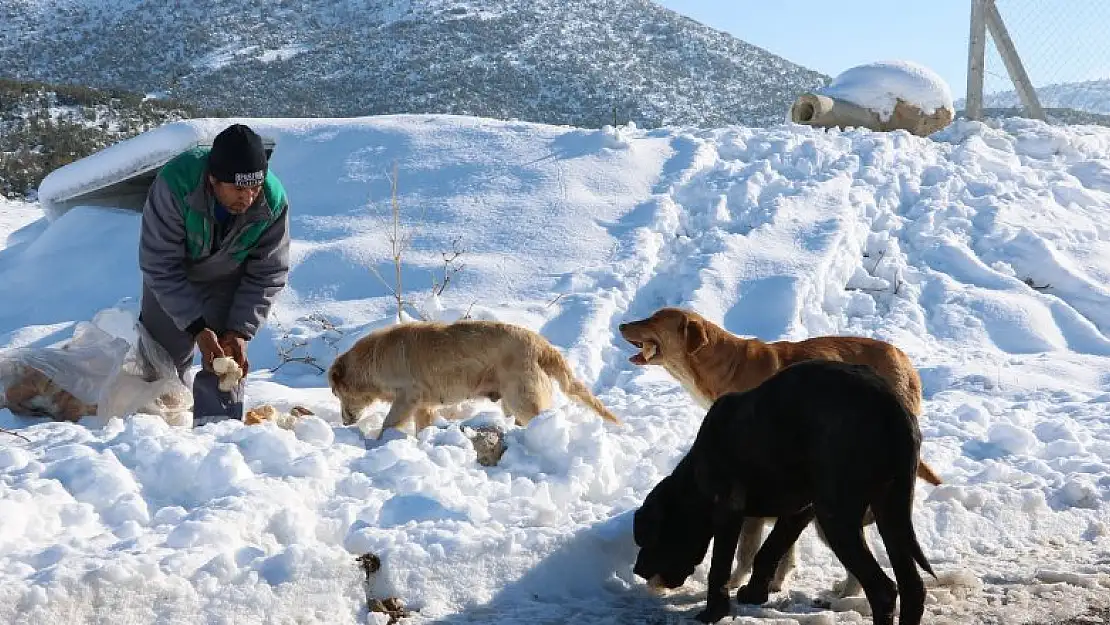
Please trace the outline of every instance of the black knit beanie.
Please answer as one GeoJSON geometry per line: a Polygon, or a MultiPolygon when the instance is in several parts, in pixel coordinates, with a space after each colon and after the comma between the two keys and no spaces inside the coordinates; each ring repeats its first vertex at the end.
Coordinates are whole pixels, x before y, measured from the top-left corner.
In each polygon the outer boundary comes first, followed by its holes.
{"type": "Polygon", "coordinates": [[[268,166],[266,153],[260,136],[247,126],[242,124],[233,124],[222,131],[214,138],[208,160],[208,170],[218,181],[232,183],[238,186],[253,186],[262,184],[265,178],[268,166]]]}

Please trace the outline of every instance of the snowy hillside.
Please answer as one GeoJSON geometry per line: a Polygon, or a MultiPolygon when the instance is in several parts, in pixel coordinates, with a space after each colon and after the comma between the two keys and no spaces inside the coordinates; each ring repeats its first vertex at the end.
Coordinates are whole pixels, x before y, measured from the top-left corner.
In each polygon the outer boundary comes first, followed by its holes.
{"type": "MultiPolygon", "coordinates": [[[[32,194],[46,174],[63,165],[88,155],[116,142],[170,121],[200,116],[200,111],[173,101],[145,99],[141,95],[116,91],[100,91],[77,86],[20,81],[0,78],[0,196],[19,198],[32,194]]],[[[221,113],[207,112],[213,116],[221,113]]]]}
{"type": "Polygon", "coordinates": [[[0,49],[5,75],[161,94],[239,115],[316,117],[403,113],[449,113],[592,127],[632,120],[642,127],[664,123],[768,125],[782,120],[797,93],[823,85],[827,77],[645,0],[376,0],[354,3],[313,0],[303,2],[246,0],[169,3],[152,0],[0,0],[0,49]]]}
{"type": "MultiPolygon", "coordinates": [[[[822,131],[801,126],[587,130],[461,117],[398,116],[369,119],[258,121],[279,137],[272,165],[291,195],[295,266],[273,321],[252,346],[247,403],[302,404],[315,412],[294,430],[224,423],[188,431],[145,416],[99,423],[45,423],[0,412],[0,424],[28,438],[0,437],[0,622],[82,622],[109,615],[112,622],[365,623],[365,596],[356,556],[371,551],[382,559],[373,594],[400,597],[419,612],[413,623],[662,623],[700,610],[708,560],[683,591],[658,599],[634,575],[631,512],[688,448],[703,413],[665,372],[632,366],[615,326],[666,305],[691,306],[734,332],[770,340],[833,333],[861,334],[891,340],[911,355],[925,383],[923,455],[946,483],[918,486],[914,520],[926,554],[942,578],[929,589],[929,623],[1045,623],[1087,610],[1110,596],[1110,165],[1110,128],[1069,129],[1010,119],[1000,129],[961,121],[928,140],[896,133],[822,131]],[[507,435],[509,448],[497,467],[480,466],[459,422],[443,421],[418,436],[366,448],[357,429],[342,427],[323,375],[301,363],[279,366],[278,348],[299,339],[326,364],[331,353],[308,314],[326,315],[344,334],[339,347],[390,319],[390,298],[368,267],[386,268],[389,181],[391,164],[398,164],[400,211],[416,237],[404,278],[419,302],[456,238],[466,264],[442,298],[441,316],[473,315],[514,321],[539,330],[566,353],[579,374],[627,425],[611,427],[560,395],[557,408],[507,435]]],[[[138,293],[137,215],[78,207],[48,225],[22,205],[0,205],[0,347],[47,345],[69,338],[75,323],[138,293]]],[[[736,623],[861,623],[862,597],[814,607],[844,570],[809,529],[802,537],[795,582],[763,608],[733,606],[736,623]]],[[[474,405],[475,420],[499,420],[485,402],[474,405]]]]}

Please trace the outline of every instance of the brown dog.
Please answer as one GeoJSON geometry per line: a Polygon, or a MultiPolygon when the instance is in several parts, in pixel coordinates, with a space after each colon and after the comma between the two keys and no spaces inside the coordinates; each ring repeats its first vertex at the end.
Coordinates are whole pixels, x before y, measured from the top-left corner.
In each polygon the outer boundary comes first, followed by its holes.
{"type": "MultiPolygon", "coordinates": [[[[693,311],[666,306],[647,318],[622,324],[618,328],[623,338],[641,350],[629,359],[636,365],[660,365],[687,390],[701,406],[708,409],[717,398],[726,393],[753,389],[786,366],[806,360],[820,359],[868,365],[890,384],[912,414],[920,416],[922,397],[920,377],[905,353],[889,343],[865,337],[847,336],[822,336],[799,341],[768,342],[736,336],[693,311]]],[[[765,524],[774,520],[766,517],[761,523],[752,518],[744,524],[736,556],[737,569],[729,581],[731,587],[737,587],[750,570],[761,540],[765,524]]],[[[778,567],[772,586],[773,591],[781,590],[786,578],[796,565],[796,555],[793,545],[778,567]]],[[[938,486],[942,481],[922,459],[917,466],[917,477],[938,486]]],[[[850,574],[838,587],[844,596],[857,593],[861,587],[850,574]]]]}
{"type": "Polygon", "coordinates": [[[524,327],[502,322],[475,320],[462,320],[452,323],[428,322],[410,322],[395,324],[375,331],[360,339],[346,352],[335,359],[328,372],[329,387],[340,400],[343,423],[349,425],[357,421],[360,411],[377,400],[392,402],[391,407],[383,422],[382,432],[415,417],[417,431],[431,424],[434,406],[456,404],[467,399],[483,397],[500,402],[503,412],[522,426],[550,406],[552,389],[549,376],[555,379],[566,394],[589,406],[606,420],[615,423],[621,423],[574,375],[564,357],[541,335],[524,327]]]}

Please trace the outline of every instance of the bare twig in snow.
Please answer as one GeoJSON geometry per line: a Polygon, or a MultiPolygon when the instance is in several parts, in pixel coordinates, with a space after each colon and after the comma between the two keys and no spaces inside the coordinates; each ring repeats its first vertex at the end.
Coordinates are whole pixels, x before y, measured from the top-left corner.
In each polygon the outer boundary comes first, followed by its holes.
{"type": "Polygon", "coordinates": [[[465,264],[454,264],[459,257],[465,254],[465,250],[460,248],[461,236],[452,241],[452,250],[449,252],[440,252],[443,259],[442,278],[438,281],[433,277],[433,293],[437,296],[441,295],[447,287],[452,279],[457,273],[465,268],[465,264]]]}
{"type": "Polygon", "coordinates": [[[844,291],[858,291],[868,293],[884,293],[889,291],[894,295],[898,294],[902,285],[905,283],[899,277],[896,281],[893,289],[889,289],[888,287],[863,287],[845,286],[844,291]]]}
{"type": "Polygon", "coordinates": [[[293,341],[291,346],[280,346],[278,349],[278,356],[281,361],[272,371],[275,372],[285,365],[291,362],[298,362],[316,368],[319,373],[324,373],[326,369],[318,364],[318,360],[315,356],[308,354],[301,356],[296,356],[292,355],[294,351],[307,346],[308,342],[303,340],[293,341]]]}
{"type": "Polygon", "coordinates": [[[1034,282],[1032,278],[1025,278],[1023,281],[1026,285],[1036,290],[1042,291],[1051,288],[1051,284],[1037,285],[1034,282]]]}
{"type": "MultiPolygon", "coordinates": [[[[390,258],[393,264],[394,276],[392,285],[374,265],[369,268],[372,274],[385,286],[395,303],[397,320],[402,322],[406,309],[416,318],[428,320],[430,316],[416,304],[405,296],[402,278],[405,253],[410,250],[413,239],[413,233],[403,228],[401,223],[400,210],[397,192],[398,186],[397,164],[394,163],[393,172],[390,177],[391,187],[390,195],[391,199],[392,228],[388,235],[390,246],[390,258]]],[[[440,252],[443,260],[442,277],[438,279],[433,272],[431,294],[438,297],[445,291],[457,273],[466,267],[457,261],[467,251],[460,247],[462,236],[453,240],[451,252],[440,252]]],[[[421,209],[420,222],[424,220],[426,205],[421,209]]]]}
{"type": "Polygon", "coordinates": [[[7,434],[12,436],[17,437],[29,443],[32,442],[28,438],[17,432],[12,431],[5,428],[0,428],[0,433],[7,434]]]}
{"type": "MultiPolygon", "coordinates": [[[[397,195],[398,183],[398,165],[394,163],[393,173],[390,177],[391,193],[392,229],[388,235],[390,250],[394,271],[394,281],[391,285],[376,267],[371,266],[370,270],[388,290],[395,302],[397,320],[402,321],[406,308],[417,318],[426,319],[427,315],[416,305],[405,297],[402,276],[404,254],[411,248],[413,233],[402,229],[399,204],[397,195]]],[[[452,253],[444,253],[445,266],[443,284],[436,290],[437,285],[433,277],[433,290],[437,295],[442,293],[450,279],[459,269],[452,270],[452,262],[464,252],[456,248],[452,253]]],[[[422,221],[427,208],[421,210],[422,221]]]]}
{"type": "Polygon", "coordinates": [[[345,333],[337,328],[332,321],[319,313],[312,313],[301,320],[314,325],[320,329],[321,335],[320,339],[337,355],[339,350],[338,345],[345,333]]]}
{"type": "Polygon", "coordinates": [[[405,303],[403,295],[402,270],[402,259],[404,251],[410,241],[408,234],[402,231],[400,224],[400,215],[399,204],[397,200],[397,166],[394,162],[393,173],[390,177],[391,197],[391,206],[393,219],[392,230],[387,236],[391,246],[391,256],[394,266],[394,284],[390,285],[375,267],[371,266],[371,270],[390,291],[396,303],[396,313],[399,322],[403,317],[403,312],[405,303]]]}
{"type": "Polygon", "coordinates": [[[471,312],[473,308],[476,303],[476,299],[470,304],[461,319],[471,319],[471,312]]]}
{"type": "MultiPolygon", "coordinates": [[[[327,369],[319,364],[319,359],[310,353],[298,355],[297,351],[310,347],[310,340],[303,338],[293,338],[289,330],[284,328],[275,316],[273,325],[283,332],[276,352],[281,363],[271,371],[275,372],[288,363],[295,362],[313,367],[320,373],[324,373],[327,369]]],[[[344,332],[336,327],[334,323],[319,313],[313,313],[304,317],[299,318],[298,321],[312,325],[322,331],[319,339],[338,356],[338,344],[344,336],[344,332]]]]}
{"type": "Polygon", "coordinates": [[[885,255],[885,250],[881,250],[878,255],[871,269],[870,274],[874,275],[877,268],[879,264],[882,260],[885,255]]]}

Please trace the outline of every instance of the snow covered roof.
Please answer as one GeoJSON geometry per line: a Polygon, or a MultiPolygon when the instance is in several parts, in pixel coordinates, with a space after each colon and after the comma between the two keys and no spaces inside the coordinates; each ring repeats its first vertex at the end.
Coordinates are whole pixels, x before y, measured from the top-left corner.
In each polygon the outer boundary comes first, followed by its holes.
{"type": "Polygon", "coordinates": [[[255,120],[240,120],[220,118],[206,118],[169,123],[112,145],[104,149],[54,170],[43,179],[38,188],[38,198],[49,221],[56,219],[75,206],[85,205],[122,208],[141,211],[149,187],[163,164],[182,151],[201,145],[209,145],[216,135],[229,125],[240,121],[249,125],[262,136],[268,156],[277,144],[273,133],[264,125],[257,124],[255,120]]]}

